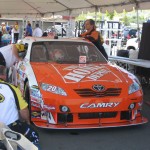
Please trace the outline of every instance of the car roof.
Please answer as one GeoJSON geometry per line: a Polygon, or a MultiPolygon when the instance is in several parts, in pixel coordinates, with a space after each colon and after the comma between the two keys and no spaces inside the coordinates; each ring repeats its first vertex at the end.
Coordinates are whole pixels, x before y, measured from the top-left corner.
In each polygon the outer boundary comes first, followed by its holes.
{"type": "Polygon", "coordinates": [[[41,38],[37,37],[24,37],[26,38],[22,39],[24,42],[28,42],[32,43],[33,42],[46,41],[58,41],[71,42],[81,42],[90,43],[88,41],[84,40],[81,38],[66,38],[54,39],[47,37],[39,37],[41,38]]]}

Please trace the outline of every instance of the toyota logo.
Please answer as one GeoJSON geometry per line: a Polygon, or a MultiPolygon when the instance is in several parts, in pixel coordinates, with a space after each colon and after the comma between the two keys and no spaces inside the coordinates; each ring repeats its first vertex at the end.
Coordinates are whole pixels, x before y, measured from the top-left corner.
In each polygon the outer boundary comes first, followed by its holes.
{"type": "Polygon", "coordinates": [[[101,85],[94,85],[93,88],[95,91],[101,91],[105,90],[105,87],[101,85]]]}

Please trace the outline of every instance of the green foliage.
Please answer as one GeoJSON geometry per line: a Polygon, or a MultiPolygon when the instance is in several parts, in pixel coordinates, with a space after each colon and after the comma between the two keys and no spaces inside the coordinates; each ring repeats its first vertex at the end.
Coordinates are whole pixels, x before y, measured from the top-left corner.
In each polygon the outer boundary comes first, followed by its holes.
{"type": "Polygon", "coordinates": [[[124,24],[125,26],[129,26],[131,21],[130,20],[129,16],[128,18],[127,15],[124,15],[122,19],[121,20],[124,24]]]}
{"type": "MultiPolygon", "coordinates": [[[[103,18],[106,20],[112,20],[116,17],[119,18],[120,21],[127,26],[128,26],[132,23],[137,23],[137,14],[136,10],[134,10],[131,12],[127,12],[124,10],[123,9],[123,13],[117,13],[115,10],[113,13],[109,13],[107,10],[105,14],[103,14],[100,12],[94,13],[96,12],[91,13],[89,12],[86,14],[82,14],[77,17],[76,20],[85,20],[89,18],[96,20],[95,19],[95,17],[97,21],[101,21],[102,20],[102,16],[106,16],[103,18]],[[97,18],[96,16],[97,14],[97,18]]],[[[139,9],[139,17],[138,19],[141,24],[147,20],[148,20],[149,16],[150,16],[150,12],[148,11],[143,11],[145,10],[141,11],[139,9]]]]}
{"type": "Polygon", "coordinates": [[[111,20],[113,20],[114,16],[115,16],[115,12],[109,13],[107,10],[106,12],[106,16],[111,20]]]}

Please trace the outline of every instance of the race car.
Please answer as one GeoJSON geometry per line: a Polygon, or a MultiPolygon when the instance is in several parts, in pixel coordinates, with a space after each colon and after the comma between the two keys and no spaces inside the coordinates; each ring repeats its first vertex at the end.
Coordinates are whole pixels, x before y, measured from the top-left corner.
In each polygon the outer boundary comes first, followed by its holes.
{"type": "Polygon", "coordinates": [[[19,87],[24,97],[29,105],[31,121],[37,126],[42,128],[59,129],[74,129],[97,128],[115,127],[124,126],[138,125],[146,123],[147,119],[142,116],[143,92],[139,81],[134,75],[119,67],[108,62],[107,61],[96,47],[90,42],[78,39],[57,39],[39,38],[27,37],[21,41],[26,45],[27,49],[25,52],[24,59],[15,65],[12,70],[13,70],[9,77],[15,85],[19,87]]]}

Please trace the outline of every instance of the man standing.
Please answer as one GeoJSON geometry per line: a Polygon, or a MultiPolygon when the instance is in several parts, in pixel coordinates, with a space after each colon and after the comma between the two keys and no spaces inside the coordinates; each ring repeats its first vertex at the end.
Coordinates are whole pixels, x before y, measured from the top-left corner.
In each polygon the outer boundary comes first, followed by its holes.
{"type": "Polygon", "coordinates": [[[19,26],[17,21],[16,21],[14,26],[13,27],[11,32],[12,38],[12,43],[17,43],[19,36],[19,26]]]}
{"type": "Polygon", "coordinates": [[[39,24],[36,24],[36,27],[33,32],[32,36],[35,37],[42,37],[43,33],[39,26],[39,24]]]}
{"type": "Polygon", "coordinates": [[[32,36],[32,27],[30,22],[28,20],[28,23],[25,30],[25,36],[32,36]]]}

